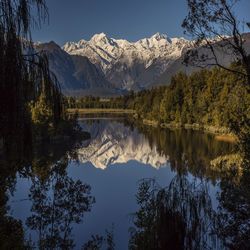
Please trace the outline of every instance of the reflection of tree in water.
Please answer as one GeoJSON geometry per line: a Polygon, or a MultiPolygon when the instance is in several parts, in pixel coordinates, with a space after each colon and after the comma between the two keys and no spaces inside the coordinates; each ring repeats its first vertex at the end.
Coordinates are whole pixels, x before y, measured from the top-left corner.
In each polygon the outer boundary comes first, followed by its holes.
{"type": "MultiPolygon", "coordinates": [[[[222,144],[213,140],[211,136],[200,137],[199,133],[196,137],[192,132],[170,131],[165,131],[164,135],[160,129],[150,128],[142,131],[149,139],[152,145],[157,145],[160,153],[169,155],[171,159],[171,166],[179,173],[168,188],[160,189],[153,181],[145,181],[140,187],[138,194],[138,201],[140,208],[134,218],[135,227],[131,232],[130,249],[207,249],[212,248],[217,235],[229,249],[249,249],[250,221],[250,175],[248,171],[239,171],[241,176],[237,175],[238,171],[230,174],[230,167],[226,167],[225,160],[219,162],[224,166],[216,164],[215,169],[210,169],[209,160],[223,153],[222,144]],[[210,177],[211,170],[217,173],[214,179],[220,179],[219,209],[216,213],[212,209],[205,181],[190,182],[186,176],[180,176],[190,171],[193,175],[210,177]]],[[[40,248],[48,249],[68,249],[73,247],[72,226],[82,220],[85,212],[89,211],[94,200],[91,196],[89,186],[68,177],[65,170],[67,165],[67,157],[62,157],[74,146],[65,144],[52,147],[44,146],[35,148],[25,157],[19,157],[20,153],[14,151],[9,155],[5,154],[6,159],[0,163],[0,249],[27,249],[27,244],[21,222],[8,215],[8,196],[15,187],[16,173],[32,178],[32,183],[30,198],[33,202],[32,209],[32,214],[26,221],[29,228],[38,232],[40,248]]],[[[90,249],[94,246],[107,246],[108,236],[95,236],[84,245],[85,249],[90,249]]],[[[229,149],[225,144],[225,152],[229,149]]],[[[233,168],[238,170],[238,165],[233,168]]]]}
{"type": "MultiPolygon", "coordinates": [[[[40,233],[40,247],[45,249],[48,245],[50,249],[64,245],[68,248],[74,243],[70,238],[71,228],[71,224],[80,222],[85,212],[89,211],[94,200],[90,195],[90,187],[81,183],[80,181],[74,181],[68,177],[66,172],[67,162],[67,158],[76,158],[76,150],[81,143],[82,139],[78,140],[71,140],[61,144],[48,144],[35,145],[27,144],[26,151],[13,150],[5,151],[0,157],[0,249],[27,249],[33,243],[25,241],[25,232],[21,221],[14,218],[8,215],[10,208],[7,204],[10,196],[14,193],[15,189],[17,173],[24,178],[31,178],[33,183],[31,190],[30,198],[33,202],[32,210],[33,214],[27,221],[28,226],[40,233]]],[[[15,141],[18,146],[20,141],[15,141]]]]}
{"type": "Polygon", "coordinates": [[[13,165],[11,163],[7,163],[2,157],[0,160],[0,249],[26,249],[26,244],[24,238],[24,231],[22,226],[22,222],[8,215],[9,210],[9,206],[7,204],[9,197],[14,191],[15,186],[16,182],[16,168],[12,168],[13,165]]]}
{"type": "Polygon", "coordinates": [[[90,239],[82,246],[82,250],[101,250],[99,249],[113,250],[115,249],[114,236],[114,228],[113,225],[111,230],[106,230],[105,235],[105,236],[96,235],[92,235],[90,239]]]}
{"type": "Polygon", "coordinates": [[[25,249],[24,231],[22,226],[22,222],[8,215],[8,211],[9,209],[7,205],[6,204],[8,200],[8,194],[6,194],[7,190],[7,188],[6,190],[8,184],[6,183],[4,184],[1,180],[0,195],[0,249],[25,249]]]}
{"type": "Polygon", "coordinates": [[[180,173],[185,173],[189,172],[198,177],[206,176],[215,181],[220,177],[218,174],[210,169],[210,161],[218,157],[232,152],[235,150],[233,144],[220,141],[214,139],[214,135],[197,131],[182,129],[174,129],[176,130],[158,128],[143,125],[142,122],[126,120],[124,124],[129,127],[131,126],[135,126],[139,133],[143,134],[147,139],[152,148],[156,146],[158,154],[169,157],[170,167],[174,170],[180,173]]]}
{"type": "Polygon", "coordinates": [[[226,246],[230,249],[250,249],[250,181],[250,172],[249,168],[245,168],[243,174],[238,183],[230,181],[236,176],[233,171],[230,176],[229,173],[226,178],[222,178],[221,185],[222,192],[220,193],[219,198],[218,224],[217,229],[218,232],[224,240],[226,246]]]}
{"type": "Polygon", "coordinates": [[[181,175],[177,175],[172,181],[168,188],[163,189],[157,186],[153,180],[145,180],[140,184],[137,196],[137,201],[140,209],[134,215],[134,228],[131,229],[130,249],[213,249],[219,241],[213,231],[215,219],[215,214],[212,208],[212,205],[208,191],[207,183],[202,180],[197,180],[189,181],[187,176],[181,175]]]}
{"type": "Polygon", "coordinates": [[[27,220],[26,223],[30,229],[38,231],[39,239],[38,244],[40,249],[70,249],[74,247],[74,242],[72,238],[72,223],[79,223],[81,222],[85,212],[90,211],[91,207],[94,202],[94,198],[90,194],[90,186],[82,183],[80,180],[75,181],[68,176],[65,170],[67,165],[67,161],[63,162],[59,162],[53,166],[53,171],[50,170],[51,174],[47,180],[43,181],[36,177],[32,177],[32,185],[30,191],[30,198],[33,202],[31,210],[32,214],[27,220]]]}

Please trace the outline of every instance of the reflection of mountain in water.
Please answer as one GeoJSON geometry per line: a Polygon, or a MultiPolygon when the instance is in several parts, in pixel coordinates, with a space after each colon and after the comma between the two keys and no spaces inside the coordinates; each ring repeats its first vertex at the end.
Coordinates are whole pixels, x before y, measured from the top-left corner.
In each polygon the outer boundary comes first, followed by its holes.
{"type": "Polygon", "coordinates": [[[135,160],[144,164],[150,164],[152,167],[159,168],[167,164],[168,159],[166,156],[160,155],[157,151],[157,147],[154,145],[151,147],[148,141],[144,135],[139,134],[137,130],[132,130],[128,127],[126,127],[120,123],[116,122],[99,121],[92,124],[88,126],[87,124],[83,124],[85,130],[88,130],[91,134],[91,139],[87,147],[79,149],[78,154],[79,160],[83,163],[88,161],[92,163],[95,167],[99,168],[104,169],[109,166],[116,163],[126,163],[131,160],[135,160]]]}

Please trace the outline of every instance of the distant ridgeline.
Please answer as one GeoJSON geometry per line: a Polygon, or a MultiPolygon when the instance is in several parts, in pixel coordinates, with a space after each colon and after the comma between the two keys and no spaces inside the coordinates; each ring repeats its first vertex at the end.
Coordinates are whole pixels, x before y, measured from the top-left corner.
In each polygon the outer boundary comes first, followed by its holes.
{"type": "MultiPolygon", "coordinates": [[[[157,122],[157,124],[169,124],[176,125],[195,124],[230,128],[241,119],[250,119],[250,98],[244,83],[244,79],[227,71],[218,68],[214,68],[209,70],[203,70],[193,73],[189,76],[183,73],[179,73],[173,77],[169,86],[164,86],[142,91],[137,93],[132,92],[124,97],[110,98],[106,99],[95,97],[85,97],[77,99],[70,97],[66,99],[66,106],[70,108],[119,108],[134,109],[137,113],[139,118],[157,122]]],[[[232,65],[231,68],[240,67],[239,65],[232,65]]]]}

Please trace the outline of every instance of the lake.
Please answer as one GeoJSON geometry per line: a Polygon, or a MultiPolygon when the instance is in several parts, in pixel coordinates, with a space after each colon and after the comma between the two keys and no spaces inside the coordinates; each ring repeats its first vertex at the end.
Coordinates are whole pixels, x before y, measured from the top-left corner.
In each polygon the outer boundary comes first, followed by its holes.
{"type": "MultiPolygon", "coordinates": [[[[215,140],[214,135],[192,130],[173,130],[149,127],[122,116],[112,117],[103,115],[99,117],[83,117],[79,119],[79,123],[83,129],[91,134],[91,139],[85,141],[73,150],[66,148],[60,143],[51,148],[44,148],[32,159],[32,166],[25,166],[25,170],[17,171],[15,182],[8,194],[8,213],[12,218],[21,220],[25,232],[25,236],[31,246],[43,248],[68,249],[72,248],[79,249],[94,235],[104,236],[111,235],[115,245],[115,249],[128,249],[128,243],[132,233],[136,237],[134,222],[136,218],[135,212],[140,211],[140,205],[138,201],[138,188],[145,182],[160,188],[167,188],[169,197],[174,194],[175,207],[179,214],[180,203],[185,203],[181,205],[181,211],[186,210],[187,217],[191,221],[193,210],[184,201],[189,195],[195,206],[200,206],[200,217],[212,219],[210,215],[206,217],[208,207],[217,212],[221,202],[221,195],[225,173],[215,167],[211,163],[220,157],[233,154],[234,145],[229,143],[215,140]],[[195,203],[201,193],[205,195],[202,204],[195,203]],[[184,195],[183,190],[190,192],[184,195]]],[[[213,249],[222,249],[222,243],[216,233],[211,238],[203,227],[200,232],[202,240],[213,249]]],[[[227,178],[226,183],[230,182],[227,178]]]]}

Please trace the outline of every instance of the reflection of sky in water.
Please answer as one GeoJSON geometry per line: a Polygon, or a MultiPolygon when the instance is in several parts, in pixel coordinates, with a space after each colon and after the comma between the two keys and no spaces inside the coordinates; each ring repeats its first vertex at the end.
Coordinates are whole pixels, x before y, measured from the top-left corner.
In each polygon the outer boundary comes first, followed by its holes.
{"type": "MultiPolygon", "coordinates": [[[[131,213],[136,211],[137,207],[135,196],[137,191],[139,181],[144,178],[155,178],[158,184],[163,187],[167,186],[175,175],[168,166],[157,170],[149,165],[145,165],[134,161],[131,161],[126,164],[116,164],[104,170],[98,169],[89,163],[81,164],[71,163],[68,169],[69,176],[76,180],[79,179],[84,183],[88,183],[92,187],[91,194],[95,197],[96,201],[90,213],[86,213],[82,224],[74,225],[73,235],[78,249],[93,234],[104,234],[106,229],[111,229],[113,223],[114,225],[114,236],[117,249],[127,249],[129,234],[128,230],[131,225],[131,213]]],[[[29,214],[31,203],[26,200],[20,201],[20,200],[29,198],[27,196],[31,182],[25,179],[18,179],[15,195],[12,201],[17,201],[19,202],[10,203],[12,207],[12,215],[17,218],[20,218],[24,223],[29,214]]],[[[210,192],[213,197],[216,193],[216,188],[210,185],[210,192]]],[[[33,231],[32,238],[34,239],[35,235],[33,231]]]]}
{"type": "Polygon", "coordinates": [[[150,178],[155,177],[159,184],[163,185],[167,185],[174,174],[168,168],[164,168],[157,170],[148,165],[144,165],[133,161],[131,161],[126,164],[119,164],[108,167],[105,171],[94,168],[89,162],[83,165],[81,164],[77,167],[69,167],[69,175],[87,182],[92,186],[92,192],[96,199],[96,203],[93,207],[92,212],[86,215],[85,222],[82,226],[78,225],[75,234],[78,240],[82,239],[82,234],[88,238],[93,234],[98,233],[103,234],[107,228],[109,230],[114,222],[114,231],[115,241],[117,245],[117,249],[127,249],[128,231],[129,226],[131,226],[131,218],[130,213],[136,211],[136,204],[135,195],[137,191],[138,181],[144,178],[150,178]]]}
{"type": "MultiPolygon", "coordinates": [[[[128,230],[131,225],[131,213],[136,211],[137,208],[135,195],[137,191],[139,181],[144,178],[155,178],[157,182],[163,187],[168,186],[170,182],[176,174],[171,170],[168,162],[158,169],[142,162],[134,159],[129,158],[129,162],[120,163],[116,163],[109,165],[103,170],[96,167],[88,161],[79,164],[74,162],[70,163],[68,169],[68,175],[75,180],[79,179],[84,183],[88,184],[92,187],[91,194],[96,198],[96,203],[94,204],[90,213],[86,213],[82,223],[74,226],[73,232],[77,249],[93,235],[98,234],[103,235],[106,229],[109,230],[114,223],[114,236],[117,249],[127,249],[127,246],[129,234],[128,230]]],[[[11,213],[14,217],[22,220],[24,226],[26,218],[30,215],[31,202],[27,200],[31,181],[26,179],[18,178],[17,180],[16,191],[13,198],[12,197],[9,203],[11,206],[11,213]]],[[[116,127],[120,129],[120,131],[108,128],[104,129],[93,127],[95,135],[93,139],[102,138],[103,131],[109,131],[113,136],[120,135],[116,139],[119,145],[119,138],[126,141],[130,136],[136,144],[147,143],[145,137],[139,134],[137,130],[131,131],[127,127],[125,128],[120,124],[114,123],[116,127]]],[[[210,184],[210,192],[214,205],[217,205],[216,196],[217,188],[210,184]]],[[[122,145],[125,152],[129,149],[122,145]]],[[[189,176],[190,180],[193,178],[190,174],[189,176]]],[[[29,231],[25,234],[29,237],[29,231]]],[[[34,232],[31,237],[34,239],[34,232]]]]}
{"type": "MultiPolygon", "coordinates": [[[[168,184],[174,175],[174,172],[171,172],[169,168],[162,168],[158,170],[153,168],[149,165],[145,165],[134,161],[131,161],[126,164],[117,164],[109,167],[105,170],[98,169],[89,163],[81,164],[71,163],[68,169],[69,176],[76,180],[79,179],[84,183],[88,183],[92,187],[91,194],[95,197],[96,201],[90,213],[86,213],[82,224],[75,226],[73,233],[78,247],[91,237],[92,234],[104,234],[106,229],[111,229],[113,222],[115,234],[114,232],[117,249],[127,249],[128,231],[129,226],[131,226],[131,218],[130,213],[136,211],[136,202],[135,195],[137,191],[138,181],[144,178],[155,178],[159,184],[164,186],[168,184]]],[[[26,179],[18,179],[15,195],[11,200],[17,202],[10,202],[12,209],[12,215],[17,218],[20,218],[24,223],[29,214],[31,203],[26,200],[22,200],[28,198],[29,189],[31,182],[26,179]]],[[[35,237],[33,233],[32,238],[35,237]]]]}

